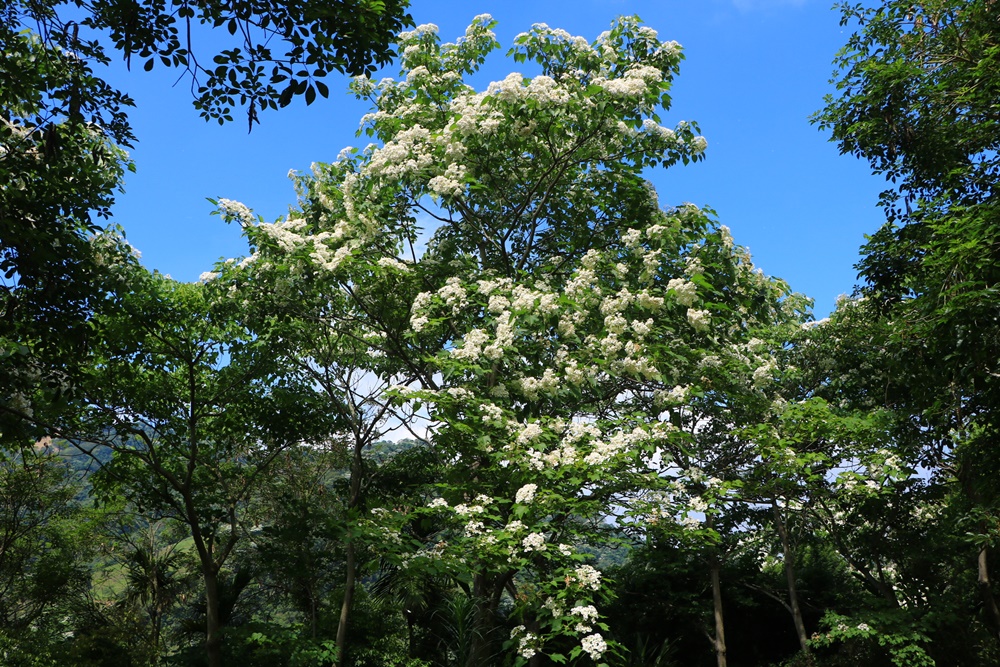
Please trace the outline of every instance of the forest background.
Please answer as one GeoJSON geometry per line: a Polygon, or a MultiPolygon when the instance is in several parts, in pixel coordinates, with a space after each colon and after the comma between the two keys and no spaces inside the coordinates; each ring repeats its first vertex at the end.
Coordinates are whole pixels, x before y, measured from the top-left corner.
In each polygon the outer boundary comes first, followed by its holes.
{"type": "MultiPolygon", "coordinates": [[[[845,8],[847,28],[809,2],[722,3],[637,10],[660,34],[624,18],[590,47],[537,21],[593,38],[601,23],[581,7],[541,6],[569,21],[507,8],[465,24],[452,8],[419,7],[448,17],[400,36],[403,74],[398,84],[352,83],[358,102],[339,99],[331,78],[241,110],[202,96],[201,113],[233,121],[206,126],[155,60],[127,74],[115,54],[106,79],[135,97],[136,166],[110,212],[128,237],[86,226],[90,211],[105,209],[126,157],[91,129],[132,144],[113,91],[102,90],[83,105],[99,125],[80,125],[80,74],[59,78],[95,53],[62,28],[67,68],[36,71],[66,86],[46,100],[26,75],[4,92],[4,368],[10,377],[4,402],[4,658],[14,664],[412,664],[984,664],[996,655],[1000,613],[993,596],[995,380],[993,284],[996,14],[986,2],[845,8]],[[817,296],[822,314],[850,287],[855,243],[874,231],[860,258],[863,286],[818,325],[796,289],[817,296]],[[832,87],[815,74],[857,26],[861,20],[832,87]],[[273,224],[289,201],[272,185],[290,166],[298,198],[287,221],[273,224]],[[338,154],[373,101],[362,125],[382,146],[338,154]],[[228,227],[189,211],[207,190],[228,227]],[[869,166],[838,158],[816,123],[869,166]],[[490,88],[492,97],[469,97],[457,79],[490,88]],[[492,55],[494,31],[518,62],[492,55]],[[403,423],[414,438],[390,443],[403,423]],[[639,175],[656,185],[660,210],[639,175]],[[50,252],[36,245],[55,230],[50,252]]],[[[398,8],[361,2],[372,31],[350,33],[382,61],[398,8]]],[[[38,46],[9,30],[6,68],[34,73],[38,46]]],[[[197,34],[211,50],[225,20],[197,34]]]]}

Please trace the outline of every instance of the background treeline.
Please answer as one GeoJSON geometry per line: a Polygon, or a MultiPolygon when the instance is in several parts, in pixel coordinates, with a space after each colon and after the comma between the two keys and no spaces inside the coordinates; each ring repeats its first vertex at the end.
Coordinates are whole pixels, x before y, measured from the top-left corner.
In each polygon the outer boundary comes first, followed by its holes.
{"type": "MultiPolygon", "coordinates": [[[[605,609],[611,636],[626,649],[620,665],[707,665],[715,663],[711,568],[718,561],[729,665],[807,664],[838,665],[924,664],[953,665],[988,664],[997,649],[977,589],[976,551],[957,520],[949,519],[949,499],[923,480],[897,483],[889,494],[860,503],[833,531],[803,510],[789,519],[798,605],[811,637],[812,657],[799,653],[779,533],[765,516],[758,531],[737,526],[717,544],[650,535],[639,542],[618,534],[615,546],[589,550],[611,582],[612,600],[605,609]],[[927,652],[916,658],[905,650],[916,646],[927,652]],[[941,518],[921,517],[920,512],[941,512],[941,518]]],[[[204,665],[204,593],[190,539],[163,517],[120,502],[94,503],[90,458],[57,440],[3,461],[2,604],[5,665],[204,665]]],[[[344,452],[309,449],[285,454],[254,502],[256,521],[220,579],[226,665],[331,665],[343,591],[348,484],[344,452]]],[[[349,665],[466,664],[473,601],[462,583],[446,576],[412,575],[390,567],[375,549],[360,554],[363,566],[353,614],[349,665]]],[[[409,502],[442,472],[427,442],[376,442],[368,453],[370,496],[378,505],[409,502]]],[[[429,535],[441,527],[413,524],[405,530],[429,535]]]]}
{"type": "Polygon", "coordinates": [[[477,17],[461,40],[443,44],[432,25],[398,34],[399,81],[354,80],[351,91],[373,103],[361,129],[377,142],[295,178],[299,199],[286,220],[265,223],[237,201],[217,201],[222,218],[243,228],[250,250],[188,285],[144,269],[118,230],[100,230],[128,164],[127,97],[109,88],[89,67],[108,56],[82,33],[107,31],[115,53],[202,74],[197,108],[220,123],[246,105],[249,123],[299,94],[314,100],[329,69],[361,74],[391,57],[391,36],[410,22],[402,4],[360,2],[332,14],[310,8],[202,2],[168,12],[158,6],[85,6],[78,24],[43,3],[3,3],[1,74],[18,85],[0,87],[0,298],[0,658],[5,665],[619,665],[984,665],[1000,663],[1000,609],[994,589],[1000,523],[998,225],[1000,10],[994,0],[842,6],[845,22],[859,27],[838,58],[838,92],[814,118],[841,146],[887,177],[886,224],[866,241],[859,266],[864,284],[826,320],[812,321],[808,300],[759,270],[709,210],[660,206],[642,171],[701,160],[707,144],[694,123],[660,126],[682,53],[635,18],[622,17],[592,43],[540,24],[518,37],[510,56],[539,70],[534,78],[513,75],[479,93],[464,82],[498,46],[488,14],[477,17]],[[183,46],[181,28],[192,21],[240,33],[251,23],[289,46],[282,58],[252,40],[205,70],[183,46]]]}

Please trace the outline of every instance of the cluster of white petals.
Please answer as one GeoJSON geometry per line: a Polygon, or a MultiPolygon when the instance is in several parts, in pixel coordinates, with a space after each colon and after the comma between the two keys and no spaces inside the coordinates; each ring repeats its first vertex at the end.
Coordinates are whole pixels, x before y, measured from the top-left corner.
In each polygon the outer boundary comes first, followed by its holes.
{"type": "Polygon", "coordinates": [[[598,615],[597,609],[592,605],[580,605],[573,607],[570,611],[570,615],[578,618],[579,620],[575,627],[576,632],[583,633],[591,632],[593,624],[597,621],[598,615]]]}
{"type": "Polygon", "coordinates": [[[601,572],[589,565],[583,565],[574,569],[574,577],[577,582],[585,588],[596,591],[600,588],[601,576],[601,572]]]}
{"type": "Polygon", "coordinates": [[[595,634],[584,637],[581,641],[581,646],[586,653],[595,661],[599,659],[607,651],[607,644],[600,634],[595,634]]]}
{"type": "Polygon", "coordinates": [[[540,533],[531,533],[522,540],[522,545],[525,552],[538,551],[545,551],[547,547],[544,536],[540,533]]]}
{"type": "Polygon", "coordinates": [[[525,659],[531,659],[536,653],[534,645],[537,640],[537,635],[527,631],[524,625],[519,625],[511,630],[510,639],[518,639],[518,652],[521,657],[525,659]]]}
{"type": "Polygon", "coordinates": [[[538,487],[536,484],[530,483],[521,487],[517,492],[515,496],[515,502],[522,504],[530,504],[534,499],[538,487]]]}
{"type": "Polygon", "coordinates": [[[693,305],[697,299],[697,288],[695,284],[684,279],[679,278],[675,278],[668,281],[667,289],[673,291],[674,297],[678,304],[689,307],[693,305]]]}
{"type": "Polygon", "coordinates": [[[706,310],[689,308],[686,313],[687,319],[691,326],[697,331],[707,331],[711,325],[711,314],[706,310]]]}
{"type": "Polygon", "coordinates": [[[244,225],[251,225],[254,221],[254,217],[251,211],[247,206],[240,202],[224,198],[219,198],[218,205],[220,211],[224,217],[238,221],[244,225]]]}

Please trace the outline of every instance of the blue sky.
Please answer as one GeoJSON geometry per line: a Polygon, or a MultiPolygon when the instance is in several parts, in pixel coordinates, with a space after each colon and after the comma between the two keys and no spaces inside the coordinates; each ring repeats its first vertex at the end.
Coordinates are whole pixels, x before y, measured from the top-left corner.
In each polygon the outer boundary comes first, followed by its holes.
{"type": "MultiPolygon", "coordinates": [[[[666,40],[680,41],[687,55],[673,89],[673,108],[662,117],[668,127],[683,119],[697,121],[709,143],[706,162],[649,172],[663,206],[690,202],[715,209],[738,243],[749,247],[758,266],[816,300],[816,317],[827,315],[839,294],[851,292],[856,280],[855,265],[864,234],[874,232],[883,220],[875,202],[885,183],[854,158],[840,155],[826,135],[807,121],[831,91],[832,58],[850,35],[827,0],[559,0],[458,2],[439,0],[413,0],[411,11],[417,23],[437,23],[444,41],[454,40],[476,14],[491,13],[500,23],[496,31],[502,46],[479,75],[480,86],[514,71],[532,72],[503,56],[516,34],[541,21],[593,40],[619,14],[637,14],[666,40]]],[[[344,146],[368,143],[355,137],[358,121],[368,108],[346,93],[347,77],[328,77],[331,97],[307,107],[301,100],[277,112],[266,112],[250,135],[243,120],[224,126],[204,122],[193,108],[186,80],[175,85],[177,71],[129,72],[117,64],[107,74],[112,83],[129,92],[138,104],[130,115],[139,141],[132,155],[137,165],[115,207],[115,221],[124,227],[130,241],[143,252],[143,263],[181,280],[194,280],[217,260],[246,253],[238,231],[211,215],[207,196],[240,200],[269,220],[285,213],[295,197],[286,175],[290,169],[307,170],[312,162],[332,161],[344,146]]]]}

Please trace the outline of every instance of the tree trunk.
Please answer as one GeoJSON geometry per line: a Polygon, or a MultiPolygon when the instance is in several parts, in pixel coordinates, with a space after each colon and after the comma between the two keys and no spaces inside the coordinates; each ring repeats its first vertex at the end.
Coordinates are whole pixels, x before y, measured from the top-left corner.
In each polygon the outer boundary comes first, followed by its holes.
{"type": "Polygon", "coordinates": [[[477,574],[474,578],[473,595],[474,605],[469,652],[466,663],[467,667],[479,667],[489,664],[491,639],[493,626],[495,620],[494,609],[491,604],[493,597],[490,593],[487,575],[477,574]]]}
{"type": "Polygon", "coordinates": [[[315,641],[317,638],[317,622],[318,620],[317,595],[314,584],[310,583],[308,595],[309,597],[310,618],[311,638],[315,641]]]}
{"type": "Polygon", "coordinates": [[[988,557],[989,553],[988,548],[985,544],[980,548],[977,561],[978,571],[978,583],[983,599],[989,621],[995,636],[1000,637],[1000,609],[993,594],[989,576],[988,557]]]}
{"type": "Polygon", "coordinates": [[[415,621],[412,614],[407,609],[404,613],[407,624],[407,658],[412,659],[415,653],[414,646],[414,625],[415,621]]]}
{"type": "Polygon", "coordinates": [[[727,653],[725,637],[720,575],[721,565],[719,558],[713,552],[711,564],[711,580],[713,597],[715,630],[715,638],[714,642],[717,660],[717,667],[727,667],[727,653]]]}
{"type": "Polygon", "coordinates": [[[161,651],[160,649],[163,619],[159,609],[159,601],[155,600],[156,608],[151,616],[152,644],[154,649],[153,662],[154,665],[159,665],[161,661],[161,651]]]}
{"type": "MultiPolygon", "coordinates": [[[[341,667],[345,666],[348,624],[356,586],[357,567],[356,558],[356,548],[351,529],[347,533],[345,586],[336,639],[338,650],[337,666],[341,667]]],[[[359,437],[355,444],[351,470],[351,489],[348,507],[348,522],[360,504],[361,498],[361,483],[364,472],[364,461],[362,456],[363,444],[359,437]]]]}
{"type": "MultiPolygon", "coordinates": [[[[717,660],[717,667],[727,667],[727,651],[725,637],[724,620],[721,591],[721,560],[716,547],[711,547],[709,552],[711,584],[712,588],[715,635],[713,642],[717,660]]],[[[706,524],[709,529],[714,527],[714,515],[709,512],[706,516],[706,524]]]]}
{"type": "Polygon", "coordinates": [[[353,600],[356,583],[356,560],[355,545],[352,539],[349,535],[347,547],[345,588],[338,626],[336,641],[338,649],[338,667],[342,667],[345,663],[348,622],[353,600]]]}
{"type": "Polygon", "coordinates": [[[222,667],[223,663],[222,654],[222,644],[221,631],[222,627],[220,615],[220,601],[218,587],[218,574],[213,565],[203,565],[203,573],[206,595],[206,650],[208,661],[208,667],[222,667]]]}
{"type": "MultiPolygon", "coordinates": [[[[776,499],[772,498],[772,507],[776,528],[782,541],[784,568],[788,587],[789,605],[794,622],[796,631],[802,652],[807,656],[810,656],[807,636],[799,604],[795,582],[794,555],[790,542],[786,525],[783,520],[776,499]]],[[[812,663],[811,656],[808,662],[812,663]]]]}

